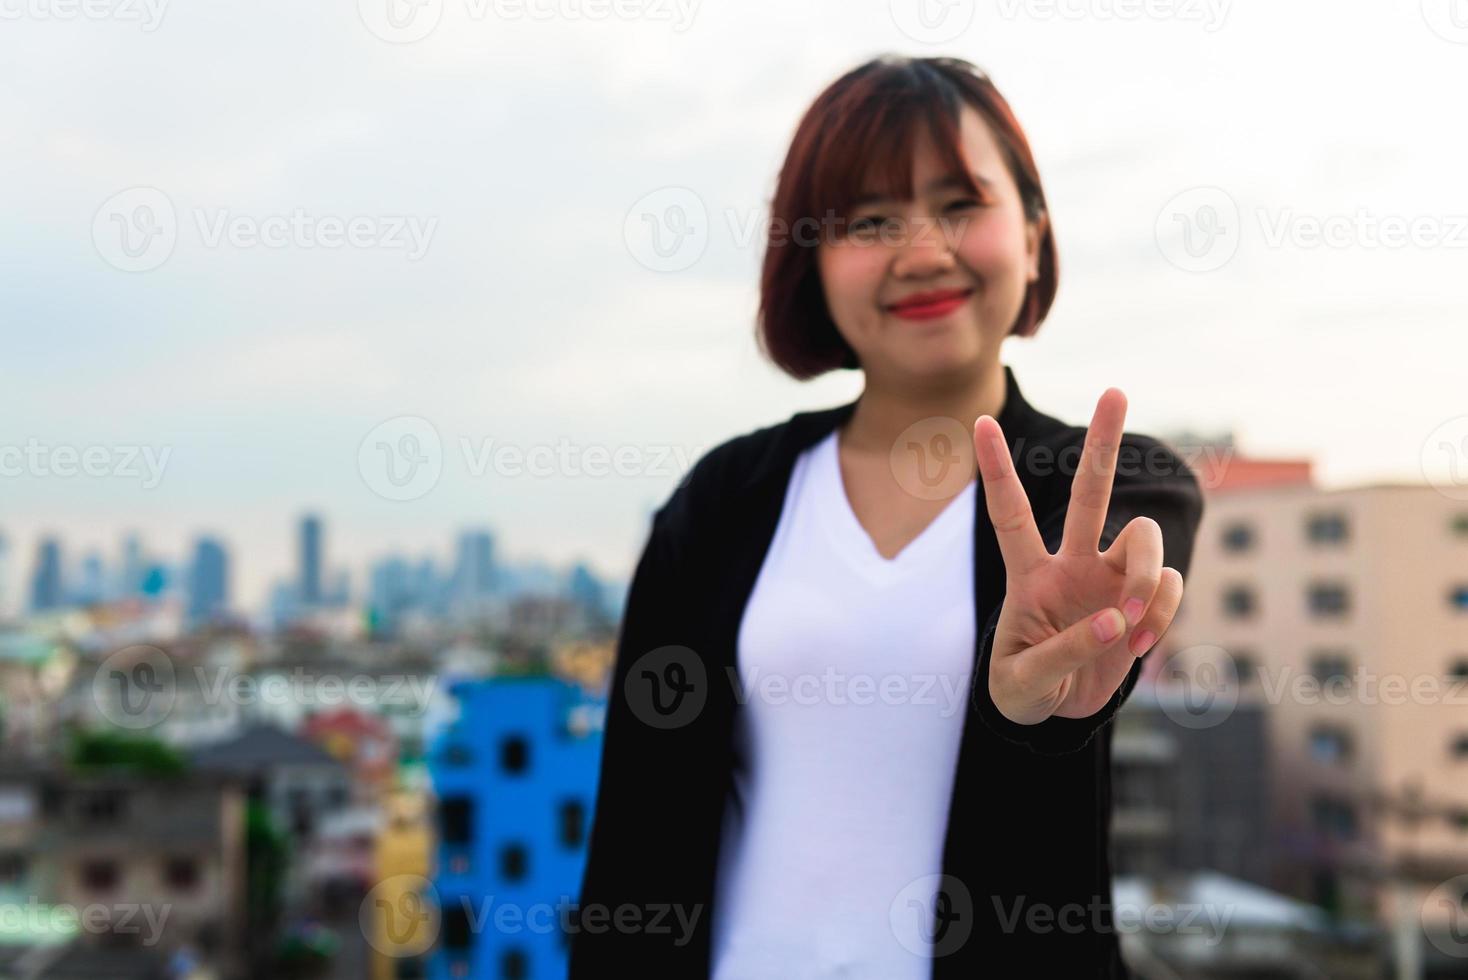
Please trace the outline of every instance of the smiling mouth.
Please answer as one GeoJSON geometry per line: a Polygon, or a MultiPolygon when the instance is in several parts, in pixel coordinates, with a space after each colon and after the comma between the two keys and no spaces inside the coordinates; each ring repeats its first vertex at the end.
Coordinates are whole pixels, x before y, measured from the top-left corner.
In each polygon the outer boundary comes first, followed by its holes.
{"type": "Polygon", "coordinates": [[[931,319],[947,315],[965,304],[974,292],[971,288],[937,296],[917,302],[906,302],[887,306],[888,312],[901,318],[919,320],[931,319]]]}

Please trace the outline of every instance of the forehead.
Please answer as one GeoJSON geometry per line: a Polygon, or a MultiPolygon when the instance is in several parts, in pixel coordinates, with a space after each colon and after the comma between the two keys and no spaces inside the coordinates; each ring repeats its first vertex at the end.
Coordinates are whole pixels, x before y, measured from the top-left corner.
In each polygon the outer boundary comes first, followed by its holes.
{"type": "MultiPolygon", "coordinates": [[[[960,112],[958,134],[958,149],[969,173],[980,186],[991,187],[1002,182],[1006,173],[1001,149],[989,124],[974,107],[965,103],[960,112]]],[[[928,127],[920,125],[913,136],[911,156],[911,186],[907,192],[907,196],[929,194],[939,191],[968,188],[959,173],[950,166],[928,127]]],[[[863,182],[863,190],[853,204],[857,206],[890,200],[890,182],[883,179],[874,168],[863,182]]]]}

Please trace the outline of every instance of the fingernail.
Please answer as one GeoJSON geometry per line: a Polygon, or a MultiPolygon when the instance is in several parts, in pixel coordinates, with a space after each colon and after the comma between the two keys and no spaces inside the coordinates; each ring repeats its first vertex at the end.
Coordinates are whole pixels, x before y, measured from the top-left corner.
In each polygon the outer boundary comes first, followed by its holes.
{"type": "Polygon", "coordinates": [[[1107,609],[1093,619],[1093,629],[1098,639],[1104,643],[1109,643],[1121,634],[1125,624],[1121,615],[1114,609],[1107,609]]]}
{"type": "Polygon", "coordinates": [[[1134,637],[1131,646],[1131,650],[1134,654],[1139,656],[1147,651],[1156,639],[1155,633],[1150,630],[1143,630],[1134,637]]]}
{"type": "Polygon", "coordinates": [[[1122,608],[1126,621],[1129,626],[1135,625],[1141,617],[1145,607],[1145,603],[1142,599],[1135,597],[1128,598],[1122,608]]]}

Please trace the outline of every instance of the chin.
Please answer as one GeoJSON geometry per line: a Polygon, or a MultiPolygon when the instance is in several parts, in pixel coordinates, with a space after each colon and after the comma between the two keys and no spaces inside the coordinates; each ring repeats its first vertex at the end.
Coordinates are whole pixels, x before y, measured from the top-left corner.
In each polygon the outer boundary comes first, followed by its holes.
{"type": "Polygon", "coordinates": [[[982,349],[979,345],[970,342],[960,343],[933,343],[920,350],[910,350],[902,360],[909,374],[922,377],[942,377],[967,374],[975,370],[981,361],[982,349]]]}

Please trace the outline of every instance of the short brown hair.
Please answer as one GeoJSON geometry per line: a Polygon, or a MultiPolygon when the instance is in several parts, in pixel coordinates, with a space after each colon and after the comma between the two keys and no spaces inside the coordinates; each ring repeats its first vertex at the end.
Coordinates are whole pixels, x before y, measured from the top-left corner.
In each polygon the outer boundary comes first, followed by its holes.
{"type": "MultiPolygon", "coordinates": [[[[855,352],[838,332],[825,303],[814,248],[788,233],[776,235],[775,229],[795,229],[825,216],[845,214],[862,193],[872,189],[901,199],[910,195],[913,148],[921,125],[926,123],[944,159],[977,194],[959,146],[959,117],[963,103],[971,104],[991,127],[1022,197],[1026,219],[1037,220],[1049,211],[1029,144],[1010,107],[984,72],[966,60],[950,57],[913,58],[884,54],[846,73],[818,96],[800,121],[779,175],[771,208],[769,236],[763,263],[757,339],[766,355],[784,371],[802,381],[837,368],[859,368],[855,352]],[[871,189],[861,185],[868,164],[873,165],[880,185],[871,189]]],[[[1054,234],[1047,220],[1040,245],[1038,279],[1028,285],[1021,311],[1009,333],[1022,336],[1034,335],[1052,305],[1059,282],[1054,234]]]]}

